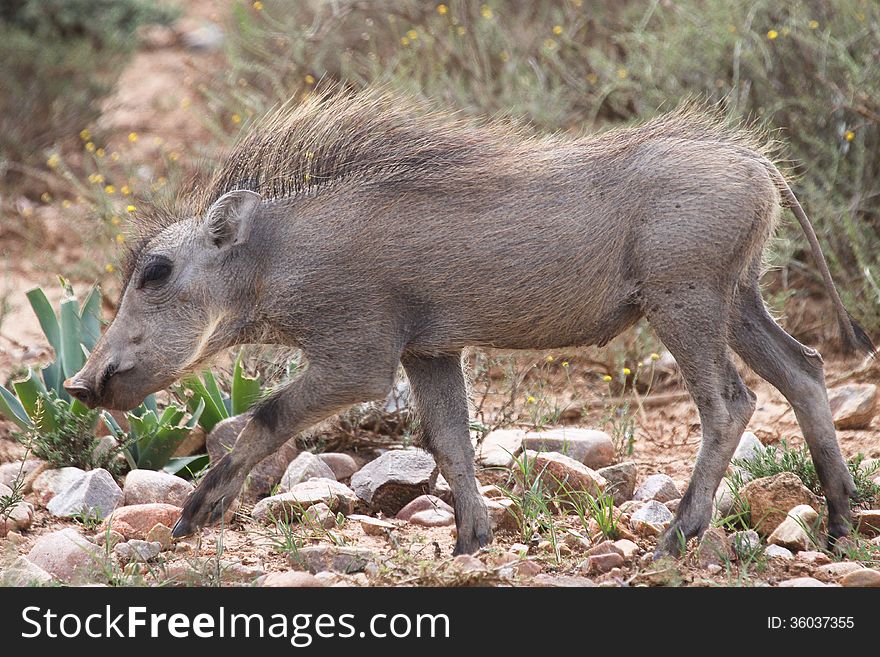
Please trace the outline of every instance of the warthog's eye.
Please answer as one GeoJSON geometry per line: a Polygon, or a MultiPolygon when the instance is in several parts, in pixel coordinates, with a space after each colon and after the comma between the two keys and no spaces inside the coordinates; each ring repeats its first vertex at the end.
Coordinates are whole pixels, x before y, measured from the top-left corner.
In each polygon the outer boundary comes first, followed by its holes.
{"type": "Polygon", "coordinates": [[[172,265],[171,261],[163,257],[150,259],[144,267],[139,287],[143,287],[148,284],[161,282],[168,278],[172,270],[172,265]]]}

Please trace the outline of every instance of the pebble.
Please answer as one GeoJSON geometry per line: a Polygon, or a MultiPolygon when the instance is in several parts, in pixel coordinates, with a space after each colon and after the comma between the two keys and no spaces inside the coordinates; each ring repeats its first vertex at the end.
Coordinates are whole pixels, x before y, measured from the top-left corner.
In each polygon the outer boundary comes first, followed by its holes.
{"type": "Polygon", "coordinates": [[[56,517],[63,517],[67,518],[81,515],[87,515],[94,518],[102,519],[110,515],[123,500],[123,492],[109,472],[103,469],[99,468],[87,472],[62,491],[53,497],[46,507],[50,514],[56,517]]]}
{"type": "Polygon", "coordinates": [[[794,560],[794,554],[786,548],[778,545],[769,545],[765,550],[765,555],[769,558],[774,558],[786,560],[794,560]]]}
{"type": "Polygon", "coordinates": [[[325,503],[321,502],[311,506],[302,513],[302,521],[304,524],[316,526],[326,529],[331,529],[336,527],[338,523],[337,515],[325,503]]]}
{"type": "Polygon", "coordinates": [[[410,524],[427,527],[442,527],[454,525],[455,521],[454,515],[444,510],[436,509],[432,509],[417,512],[411,515],[409,519],[410,524]]]}
{"type": "Polygon", "coordinates": [[[350,520],[356,520],[360,525],[365,534],[372,536],[385,536],[390,531],[396,529],[396,525],[388,521],[363,515],[352,515],[347,518],[350,520]]]}
{"type": "Polygon", "coordinates": [[[144,469],[134,469],[126,476],[123,488],[124,506],[153,503],[167,503],[175,506],[182,507],[186,499],[194,489],[193,484],[180,477],[163,472],[144,469]]]}
{"type": "Polygon", "coordinates": [[[507,468],[513,464],[514,457],[522,448],[522,442],[525,435],[524,431],[517,429],[496,429],[485,436],[476,448],[475,458],[478,465],[489,468],[507,468]]]}
{"type": "Polygon", "coordinates": [[[325,585],[322,581],[313,574],[301,571],[287,571],[283,572],[277,572],[268,574],[262,581],[262,586],[272,588],[276,587],[283,588],[301,588],[324,587],[325,585]]]}
{"type": "Polygon", "coordinates": [[[612,494],[615,506],[619,506],[632,499],[637,481],[637,467],[635,462],[630,461],[601,468],[596,472],[607,481],[606,491],[612,494]]]}
{"type": "Polygon", "coordinates": [[[432,475],[436,467],[433,457],[422,449],[404,449],[387,451],[376,459],[368,463],[351,477],[351,487],[357,497],[376,511],[381,511],[388,516],[396,515],[408,503],[419,496],[429,492],[432,475]]]}
{"type": "Polygon", "coordinates": [[[631,526],[636,533],[642,536],[654,536],[658,535],[669,526],[674,516],[662,502],[651,500],[633,514],[630,519],[631,526]]]}
{"type": "Polygon", "coordinates": [[[786,517],[786,511],[801,505],[808,505],[818,509],[818,504],[814,495],[801,481],[796,475],[790,472],[783,472],[772,476],[756,479],[745,485],[740,491],[741,498],[747,503],[750,510],[751,527],[763,536],[768,536],[786,517]]]}
{"type": "Polygon", "coordinates": [[[440,510],[444,511],[450,514],[454,513],[453,507],[434,495],[421,495],[411,501],[397,512],[395,518],[399,520],[408,521],[414,514],[425,511],[440,510]]]}
{"type": "Polygon", "coordinates": [[[858,563],[844,561],[826,564],[819,567],[818,572],[832,579],[838,580],[849,573],[860,570],[864,567],[858,563]]]}
{"type": "Polygon", "coordinates": [[[844,587],[880,587],[880,571],[869,568],[861,568],[847,574],[842,578],[841,583],[844,587]]]}
{"type": "Polygon", "coordinates": [[[743,434],[737,448],[734,453],[732,460],[751,462],[756,460],[766,452],[766,447],[760,441],[754,433],[746,431],[743,434]]]}
{"type": "Polygon", "coordinates": [[[728,564],[736,559],[736,555],[732,547],[724,530],[718,527],[707,528],[701,537],[697,553],[697,557],[699,565],[705,568],[712,564],[721,566],[728,564]]]}
{"type": "Polygon", "coordinates": [[[615,461],[615,450],[612,439],[605,431],[566,427],[546,431],[530,432],[524,435],[521,442],[523,449],[529,450],[561,453],[574,459],[593,469],[609,466],[615,461]]]}
{"type": "Polygon", "coordinates": [[[638,501],[645,501],[654,500],[661,503],[680,498],[681,494],[677,488],[672,478],[665,474],[659,473],[650,476],[646,478],[634,493],[633,498],[638,501]]]}
{"type": "Polygon", "coordinates": [[[160,544],[162,551],[170,550],[173,545],[172,530],[173,529],[161,523],[158,523],[152,527],[146,536],[146,541],[151,542],[156,542],[160,544]]]}
{"type": "Polygon", "coordinates": [[[282,493],[287,492],[296,485],[313,478],[336,480],[336,475],[327,463],[311,452],[302,452],[289,464],[281,479],[278,492],[282,493]]]}
{"type": "Polygon", "coordinates": [[[0,585],[10,587],[22,587],[47,585],[53,582],[53,576],[45,570],[31,561],[26,556],[19,556],[6,568],[2,572],[0,576],[0,585]]]}
{"type": "Polygon", "coordinates": [[[113,552],[122,560],[127,561],[148,562],[157,558],[163,549],[159,542],[151,542],[133,539],[126,542],[119,543],[113,548],[113,552]]]}
{"type": "Polygon", "coordinates": [[[287,492],[264,498],[255,505],[251,514],[254,519],[269,524],[279,521],[286,522],[299,518],[301,513],[312,505],[323,503],[332,510],[342,512],[345,516],[352,512],[357,502],[357,498],[352,490],[346,485],[333,479],[312,479],[294,486],[287,492]]]}
{"type": "Polygon", "coordinates": [[[812,528],[818,517],[818,513],[809,505],[799,505],[790,510],[787,516],[776,528],[768,539],[768,543],[781,546],[794,551],[804,551],[816,546],[803,527],[812,528]]]}
{"type": "Polygon", "coordinates": [[[32,491],[38,505],[44,506],[50,502],[58,493],[64,490],[85,474],[85,470],[73,466],[46,470],[37,476],[32,485],[32,491]]]}
{"type": "Polygon", "coordinates": [[[627,539],[620,539],[614,542],[614,545],[626,560],[629,560],[637,556],[640,551],[640,549],[638,545],[632,541],[627,539]]]}
{"type": "Polygon", "coordinates": [[[101,532],[109,526],[124,535],[126,539],[137,539],[144,540],[149,532],[155,525],[160,523],[172,528],[181,514],[181,508],[177,506],[161,503],[146,504],[127,506],[118,509],[102,524],[101,532]]]}
{"type": "Polygon", "coordinates": [[[342,480],[349,479],[360,467],[353,457],[348,454],[342,453],[323,453],[318,455],[318,458],[328,466],[337,480],[342,480]]]}
{"type": "Polygon", "coordinates": [[[877,412],[878,404],[878,388],[876,384],[866,383],[864,384],[849,384],[835,387],[828,390],[828,399],[831,409],[835,426],[838,430],[851,429],[868,429],[877,412]]]}
{"type": "Polygon", "coordinates": [[[826,584],[812,577],[798,577],[783,581],[778,584],[779,587],[825,587],[826,584]]]}
{"type": "Polygon", "coordinates": [[[376,554],[369,548],[320,545],[301,548],[289,556],[289,560],[294,567],[304,567],[313,574],[328,570],[340,573],[352,573],[363,571],[367,564],[376,560],[376,554]]]}
{"type": "Polygon", "coordinates": [[[527,457],[534,460],[534,469],[550,494],[558,493],[564,495],[570,492],[586,492],[592,495],[597,495],[604,491],[607,483],[603,477],[587,466],[571,458],[556,452],[534,452],[528,451],[527,457]]]}
{"type": "Polygon", "coordinates": [[[761,540],[756,531],[750,529],[745,531],[739,531],[732,534],[729,540],[731,547],[736,555],[740,559],[749,559],[754,557],[760,553],[761,549],[761,540]]]}
{"type": "Polygon", "coordinates": [[[67,528],[39,536],[27,556],[30,561],[60,581],[70,583],[88,578],[96,572],[96,558],[99,552],[99,548],[82,536],[73,528],[67,528]]]}
{"type": "Polygon", "coordinates": [[[587,574],[598,574],[605,573],[614,568],[623,566],[625,562],[624,556],[616,552],[608,552],[610,553],[596,554],[588,557],[588,559],[579,565],[578,569],[587,574]]]}

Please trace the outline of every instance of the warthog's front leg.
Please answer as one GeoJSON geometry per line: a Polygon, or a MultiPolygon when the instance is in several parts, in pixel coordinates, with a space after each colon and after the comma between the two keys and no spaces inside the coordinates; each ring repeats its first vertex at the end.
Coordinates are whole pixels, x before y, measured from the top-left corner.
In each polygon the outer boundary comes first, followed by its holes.
{"type": "Polygon", "coordinates": [[[485,503],[477,487],[474,469],[474,454],[469,431],[467,398],[460,353],[429,357],[404,356],[402,362],[409,378],[424,432],[425,447],[434,455],[441,472],[450,485],[454,498],[457,538],[454,554],[469,554],[488,544],[493,537],[485,503]]]}
{"type": "Polygon", "coordinates": [[[263,459],[277,450],[292,436],[338,412],[354,404],[379,398],[386,394],[394,375],[394,367],[384,363],[382,368],[365,369],[362,363],[357,365],[336,361],[332,366],[312,363],[301,376],[263,401],[250,413],[251,417],[239,436],[232,450],[212,467],[202,482],[186,501],[182,513],[173,530],[173,536],[178,537],[189,535],[202,526],[219,520],[239,492],[250,470],[263,459]]]}

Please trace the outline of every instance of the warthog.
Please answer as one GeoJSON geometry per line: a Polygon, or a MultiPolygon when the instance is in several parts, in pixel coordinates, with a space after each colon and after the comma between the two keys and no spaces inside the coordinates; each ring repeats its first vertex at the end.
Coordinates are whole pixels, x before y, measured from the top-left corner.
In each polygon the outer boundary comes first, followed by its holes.
{"type": "Polygon", "coordinates": [[[220,351],[239,343],[275,343],[300,347],[308,364],[303,374],[256,406],[231,452],[215,464],[186,503],[173,534],[181,537],[216,519],[239,492],[249,470],[294,435],[352,404],[384,397],[401,362],[410,381],[426,441],[454,495],[457,530],[456,554],[473,552],[491,541],[490,521],[476,485],[462,354],[467,347],[549,349],[604,344],[644,316],[675,358],[700,413],[703,440],[690,485],[658,550],[671,553],[681,538],[700,534],[710,522],[713,497],[756,403],[731,361],[730,349],[785,396],[794,408],[826,494],[831,536],[847,534],[854,484],[838,446],[827,400],[820,354],[789,336],[768,314],[759,292],[762,252],[783,204],[790,207],[806,235],[838,317],[843,344],[850,351],[873,353],[872,343],[844,309],[811,225],[784,179],[748,130],[727,128],[706,112],[685,108],[637,127],[581,137],[529,137],[499,124],[473,127],[443,113],[402,109],[406,103],[380,92],[344,93],[336,90],[275,113],[246,136],[188,208],[153,218],[133,253],[117,314],[83,368],[65,387],[87,405],[127,410],[220,351]]]}

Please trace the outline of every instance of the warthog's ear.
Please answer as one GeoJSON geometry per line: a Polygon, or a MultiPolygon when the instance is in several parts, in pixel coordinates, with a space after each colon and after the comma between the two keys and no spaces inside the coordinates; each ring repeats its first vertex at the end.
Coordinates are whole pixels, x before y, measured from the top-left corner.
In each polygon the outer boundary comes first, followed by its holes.
{"type": "Polygon", "coordinates": [[[256,212],[262,199],[260,195],[248,190],[235,190],[222,195],[207,211],[205,227],[209,238],[219,249],[245,243],[249,238],[256,212]]]}

